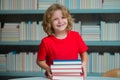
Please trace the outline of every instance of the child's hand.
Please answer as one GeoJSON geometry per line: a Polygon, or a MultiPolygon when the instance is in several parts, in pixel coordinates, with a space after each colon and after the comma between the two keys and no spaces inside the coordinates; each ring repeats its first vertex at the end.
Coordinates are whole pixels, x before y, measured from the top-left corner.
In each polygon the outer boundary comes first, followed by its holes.
{"type": "Polygon", "coordinates": [[[82,67],[84,75],[85,78],[87,75],[87,67],[86,69],[87,65],[86,62],[82,62],[82,67]]]}
{"type": "Polygon", "coordinates": [[[48,79],[52,80],[52,76],[53,78],[52,73],[50,68],[46,70],[47,74],[48,74],[47,78],[50,78],[48,79]]]}

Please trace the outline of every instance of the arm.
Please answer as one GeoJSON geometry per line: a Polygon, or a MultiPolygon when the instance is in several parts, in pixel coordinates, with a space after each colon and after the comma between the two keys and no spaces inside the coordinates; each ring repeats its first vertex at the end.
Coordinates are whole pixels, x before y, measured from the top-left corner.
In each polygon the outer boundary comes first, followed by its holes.
{"type": "Polygon", "coordinates": [[[46,71],[48,75],[47,77],[51,79],[52,79],[52,75],[50,67],[48,66],[44,60],[43,61],[37,60],[36,62],[38,66],[46,70],[46,71]]]}
{"type": "Polygon", "coordinates": [[[80,55],[81,57],[82,63],[83,71],[85,78],[87,75],[87,67],[86,69],[88,61],[88,56],[87,52],[85,52],[80,55]]]}

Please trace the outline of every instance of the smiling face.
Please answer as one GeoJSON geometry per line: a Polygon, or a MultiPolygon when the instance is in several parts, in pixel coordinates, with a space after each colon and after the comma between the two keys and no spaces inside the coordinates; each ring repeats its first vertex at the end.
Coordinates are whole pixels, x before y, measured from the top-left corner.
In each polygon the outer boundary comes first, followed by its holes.
{"type": "Polygon", "coordinates": [[[70,14],[69,10],[64,6],[59,4],[54,4],[50,6],[46,11],[43,17],[42,26],[45,32],[49,35],[55,35],[57,32],[59,34],[61,31],[63,33],[64,30],[65,32],[71,30],[72,30],[74,20],[70,14]]]}
{"type": "Polygon", "coordinates": [[[52,26],[54,30],[55,33],[64,32],[66,31],[66,28],[68,24],[68,21],[66,17],[64,16],[63,15],[61,10],[57,10],[53,12],[55,13],[52,14],[52,26]]]}

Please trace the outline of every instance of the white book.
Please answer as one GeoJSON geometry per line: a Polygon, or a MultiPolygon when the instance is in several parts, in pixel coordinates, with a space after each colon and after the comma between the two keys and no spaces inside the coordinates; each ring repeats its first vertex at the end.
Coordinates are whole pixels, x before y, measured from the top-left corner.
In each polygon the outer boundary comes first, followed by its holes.
{"type": "Polygon", "coordinates": [[[53,80],[84,80],[84,77],[82,76],[53,76],[53,80]]]}
{"type": "Polygon", "coordinates": [[[80,72],[81,74],[82,70],[83,69],[73,69],[75,70],[71,69],[62,69],[64,70],[60,69],[52,69],[53,74],[55,72],[80,72]]]}
{"type": "Polygon", "coordinates": [[[67,73],[61,72],[62,73],[58,72],[54,73],[56,72],[52,73],[53,76],[78,76],[83,75],[79,72],[70,72],[72,73],[68,72],[67,73]]]}
{"type": "Polygon", "coordinates": [[[59,65],[61,64],[57,64],[55,65],[51,65],[52,70],[53,69],[58,68],[69,68],[67,69],[72,68],[82,68],[82,65],[80,64],[73,64],[75,65],[69,64],[63,64],[59,65]]]}

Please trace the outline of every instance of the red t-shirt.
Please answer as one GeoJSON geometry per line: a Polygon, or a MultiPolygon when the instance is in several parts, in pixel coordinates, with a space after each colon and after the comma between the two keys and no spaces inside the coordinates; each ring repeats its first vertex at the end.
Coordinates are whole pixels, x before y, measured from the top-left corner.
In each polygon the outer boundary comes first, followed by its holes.
{"type": "Polygon", "coordinates": [[[53,62],[53,60],[76,60],[78,59],[78,55],[79,53],[81,54],[86,51],[87,51],[88,48],[82,39],[79,33],[74,31],[69,31],[66,38],[62,39],[58,39],[54,36],[53,35],[45,37],[46,38],[43,38],[39,47],[37,58],[39,60],[46,60],[46,63],[50,66],[53,62]]]}

